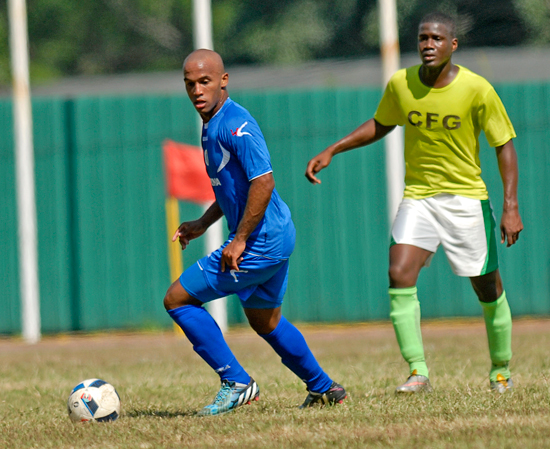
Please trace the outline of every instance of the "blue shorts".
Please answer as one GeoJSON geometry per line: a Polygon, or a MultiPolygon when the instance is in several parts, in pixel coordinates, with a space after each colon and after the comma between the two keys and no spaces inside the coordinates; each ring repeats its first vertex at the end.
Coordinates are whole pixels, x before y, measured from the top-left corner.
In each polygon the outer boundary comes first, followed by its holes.
{"type": "Polygon", "coordinates": [[[230,270],[226,268],[225,272],[221,272],[221,255],[223,247],[201,259],[184,271],[180,277],[180,282],[182,286],[191,296],[204,303],[233,294],[238,296],[244,308],[265,309],[276,308],[282,305],[284,295],[286,291],[288,280],[289,263],[288,259],[273,259],[263,256],[253,255],[246,252],[242,254],[243,259],[239,266],[239,271],[230,270]]]}

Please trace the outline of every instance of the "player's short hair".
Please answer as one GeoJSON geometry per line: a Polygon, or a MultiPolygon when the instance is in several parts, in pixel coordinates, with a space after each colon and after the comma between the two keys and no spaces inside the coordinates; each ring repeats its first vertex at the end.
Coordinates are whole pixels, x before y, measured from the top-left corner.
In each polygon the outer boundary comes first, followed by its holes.
{"type": "Polygon", "coordinates": [[[438,23],[446,25],[447,28],[450,33],[452,38],[456,38],[456,23],[454,18],[447,14],[437,11],[436,12],[432,12],[425,15],[420,21],[419,26],[420,26],[426,23],[438,23]]]}

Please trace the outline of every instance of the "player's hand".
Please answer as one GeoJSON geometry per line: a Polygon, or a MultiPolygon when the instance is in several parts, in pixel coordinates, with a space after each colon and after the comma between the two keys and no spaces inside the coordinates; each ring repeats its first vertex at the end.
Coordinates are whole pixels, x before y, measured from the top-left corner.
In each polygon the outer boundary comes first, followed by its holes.
{"type": "Polygon", "coordinates": [[[242,253],[244,252],[246,245],[246,241],[237,241],[234,239],[222,250],[221,265],[221,271],[224,272],[227,266],[230,270],[240,271],[238,265],[243,261],[242,253]]]}
{"type": "Polygon", "coordinates": [[[330,151],[326,149],[310,160],[307,166],[305,174],[306,178],[313,184],[319,184],[322,182],[315,175],[325,168],[330,164],[332,159],[332,155],[330,151]]]}
{"type": "Polygon", "coordinates": [[[182,250],[185,250],[190,241],[202,235],[206,231],[207,227],[199,220],[195,220],[193,221],[185,222],[180,225],[176,231],[172,238],[172,242],[175,242],[178,238],[180,243],[182,250]]]}
{"type": "Polygon", "coordinates": [[[520,233],[523,229],[522,221],[518,209],[513,209],[511,210],[504,210],[503,213],[500,226],[501,234],[501,243],[507,242],[507,247],[509,247],[517,242],[520,233]]]}

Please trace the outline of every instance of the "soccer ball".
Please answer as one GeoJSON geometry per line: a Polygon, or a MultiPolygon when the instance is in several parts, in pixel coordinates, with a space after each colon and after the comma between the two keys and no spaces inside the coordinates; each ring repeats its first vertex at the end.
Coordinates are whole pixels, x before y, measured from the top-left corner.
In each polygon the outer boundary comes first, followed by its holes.
{"type": "Polygon", "coordinates": [[[113,421],[117,419],[120,413],[120,399],[115,389],[111,384],[99,379],[88,379],[81,382],[73,388],[69,396],[67,406],[70,419],[74,422],[80,422],[95,421],[100,422],[113,421]]]}

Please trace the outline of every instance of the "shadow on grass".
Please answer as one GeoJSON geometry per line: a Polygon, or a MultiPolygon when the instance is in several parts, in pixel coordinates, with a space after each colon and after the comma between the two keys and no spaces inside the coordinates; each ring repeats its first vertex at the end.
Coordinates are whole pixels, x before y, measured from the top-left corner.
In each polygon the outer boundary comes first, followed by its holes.
{"type": "Polygon", "coordinates": [[[125,412],[125,416],[131,418],[153,417],[164,418],[169,418],[186,417],[198,415],[196,411],[178,411],[156,410],[152,410],[148,409],[146,410],[130,410],[125,412]]]}

